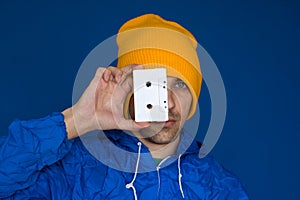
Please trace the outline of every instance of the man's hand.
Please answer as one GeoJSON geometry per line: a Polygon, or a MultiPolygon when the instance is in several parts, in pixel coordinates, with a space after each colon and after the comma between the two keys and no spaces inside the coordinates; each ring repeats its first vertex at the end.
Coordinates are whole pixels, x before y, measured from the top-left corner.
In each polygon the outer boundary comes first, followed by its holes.
{"type": "Polygon", "coordinates": [[[124,117],[123,110],[124,102],[129,92],[132,92],[132,71],[135,69],[143,69],[142,65],[130,65],[121,69],[113,67],[103,68],[99,67],[93,79],[76,104],[62,112],[64,116],[69,140],[78,136],[94,130],[107,130],[111,129],[132,130],[143,128],[149,125],[148,123],[137,123],[132,120],[126,119],[124,117]]]}

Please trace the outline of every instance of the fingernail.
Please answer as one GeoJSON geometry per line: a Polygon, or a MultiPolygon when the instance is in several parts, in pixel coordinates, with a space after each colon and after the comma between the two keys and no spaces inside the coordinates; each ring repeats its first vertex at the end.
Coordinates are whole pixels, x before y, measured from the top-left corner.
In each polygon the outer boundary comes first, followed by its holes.
{"type": "Polygon", "coordinates": [[[144,69],[144,66],[142,65],[134,65],[133,68],[136,69],[144,69]]]}
{"type": "Polygon", "coordinates": [[[151,125],[149,124],[151,123],[146,122],[134,122],[141,128],[145,128],[151,125]]]}

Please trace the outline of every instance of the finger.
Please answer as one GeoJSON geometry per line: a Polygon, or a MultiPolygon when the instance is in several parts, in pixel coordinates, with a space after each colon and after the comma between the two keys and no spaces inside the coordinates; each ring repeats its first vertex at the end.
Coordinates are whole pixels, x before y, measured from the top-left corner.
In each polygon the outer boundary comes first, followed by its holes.
{"type": "Polygon", "coordinates": [[[106,69],[103,74],[103,78],[107,83],[111,78],[111,76],[112,72],[108,69],[106,69]]]}
{"type": "Polygon", "coordinates": [[[119,125],[118,129],[122,130],[126,130],[131,131],[137,130],[148,127],[149,125],[150,127],[150,123],[148,122],[136,122],[132,120],[127,120],[123,118],[123,119],[120,120],[118,124],[119,125]]]}
{"type": "Polygon", "coordinates": [[[121,78],[120,76],[120,80],[117,82],[120,83],[122,85],[126,84],[127,86],[131,86],[131,87],[125,87],[128,88],[127,91],[131,91],[129,90],[132,88],[132,74],[133,70],[142,69],[144,69],[144,66],[135,64],[131,64],[133,65],[129,65],[125,67],[121,68],[122,72],[123,72],[121,78]],[[130,82],[124,82],[130,77],[131,75],[131,79],[130,82]]]}
{"type": "Polygon", "coordinates": [[[115,67],[111,67],[111,66],[106,69],[109,70],[110,70],[112,75],[117,83],[120,81],[123,73],[123,71],[115,67]]]}
{"type": "Polygon", "coordinates": [[[100,81],[100,79],[103,75],[104,71],[105,73],[106,68],[100,67],[99,67],[96,72],[94,76],[94,79],[98,81],[99,79],[100,81]]]}
{"type": "Polygon", "coordinates": [[[133,75],[132,77],[133,73],[132,74],[133,70],[144,69],[144,66],[140,65],[133,64],[122,68],[123,74],[120,81],[119,82],[124,88],[127,92],[131,91],[133,83],[133,75]]]}
{"type": "Polygon", "coordinates": [[[104,79],[105,78],[101,78],[99,82],[100,82],[99,87],[100,85],[100,89],[105,89],[106,88],[108,84],[104,79]]]}
{"type": "Polygon", "coordinates": [[[127,93],[132,92],[133,84],[133,78],[132,74],[128,74],[125,76],[124,74],[123,77],[122,76],[121,81],[119,83],[119,87],[121,87],[125,93],[127,93]]]}
{"type": "Polygon", "coordinates": [[[136,64],[133,64],[129,65],[125,67],[121,68],[122,71],[127,74],[130,73],[132,73],[133,70],[142,69],[144,69],[144,67],[145,66],[136,64]]]}
{"type": "Polygon", "coordinates": [[[145,128],[150,126],[150,122],[136,122],[134,121],[135,124],[139,127],[145,128]]]}
{"type": "Polygon", "coordinates": [[[99,67],[96,72],[92,80],[89,85],[91,87],[96,87],[99,83],[99,82],[102,78],[103,74],[105,70],[105,68],[99,67]]]}

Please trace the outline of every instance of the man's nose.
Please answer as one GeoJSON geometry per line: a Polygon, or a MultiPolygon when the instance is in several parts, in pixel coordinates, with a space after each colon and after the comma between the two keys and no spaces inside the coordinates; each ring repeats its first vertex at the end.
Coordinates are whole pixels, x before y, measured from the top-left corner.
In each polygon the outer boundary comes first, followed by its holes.
{"type": "Polygon", "coordinates": [[[175,104],[174,97],[175,99],[174,94],[169,88],[168,91],[168,109],[173,109],[171,108],[175,107],[175,104]]]}

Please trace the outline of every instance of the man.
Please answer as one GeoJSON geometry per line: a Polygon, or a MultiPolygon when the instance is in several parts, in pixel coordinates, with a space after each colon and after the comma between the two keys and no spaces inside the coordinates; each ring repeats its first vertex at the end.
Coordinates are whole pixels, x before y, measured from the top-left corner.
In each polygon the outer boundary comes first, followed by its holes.
{"type": "Polygon", "coordinates": [[[1,147],[0,176],[0,198],[7,199],[181,199],[248,199],[247,195],[239,181],[236,177],[224,169],[210,157],[198,158],[199,147],[190,134],[183,131],[183,125],[195,112],[202,80],[198,58],[196,51],[197,42],[193,35],[187,30],[175,22],[167,21],[156,15],[147,14],[128,21],[120,28],[117,40],[119,51],[118,66],[98,69],[93,79],[77,103],[61,113],[55,113],[42,119],[26,121],[15,121],[10,127],[10,134],[1,147]],[[168,103],[169,119],[165,122],[134,122],[134,98],[132,94],[132,70],[162,68],[167,68],[168,103]],[[120,150],[128,152],[124,156],[113,150],[109,143],[113,143],[120,150]],[[96,134],[86,134],[96,130],[103,130],[96,134]],[[123,130],[131,131],[126,134],[123,130]]]}

